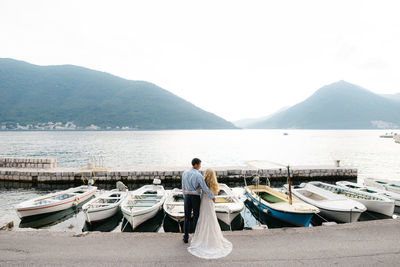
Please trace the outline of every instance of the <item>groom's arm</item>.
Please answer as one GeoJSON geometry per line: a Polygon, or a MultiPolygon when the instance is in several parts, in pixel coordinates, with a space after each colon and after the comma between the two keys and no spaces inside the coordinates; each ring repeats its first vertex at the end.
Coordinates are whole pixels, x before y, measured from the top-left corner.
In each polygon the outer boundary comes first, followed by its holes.
{"type": "Polygon", "coordinates": [[[215,197],[210,191],[207,185],[206,184],[204,179],[202,175],[200,173],[197,177],[197,179],[202,189],[206,192],[209,197],[213,200],[215,199],[215,197]]]}

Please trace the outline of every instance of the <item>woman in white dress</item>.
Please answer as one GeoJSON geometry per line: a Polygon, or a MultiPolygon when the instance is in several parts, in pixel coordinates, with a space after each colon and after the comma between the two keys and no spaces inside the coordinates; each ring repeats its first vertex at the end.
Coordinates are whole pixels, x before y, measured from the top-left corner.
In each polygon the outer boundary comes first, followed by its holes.
{"type": "MultiPolygon", "coordinates": [[[[195,256],[207,259],[214,259],[227,256],[232,250],[232,243],[223,237],[215,211],[215,207],[214,203],[204,191],[201,196],[200,213],[194,234],[192,238],[190,247],[188,247],[188,251],[195,256]]],[[[217,195],[219,190],[218,188],[218,184],[215,172],[211,169],[207,169],[204,176],[205,182],[213,194],[217,195]]]]}

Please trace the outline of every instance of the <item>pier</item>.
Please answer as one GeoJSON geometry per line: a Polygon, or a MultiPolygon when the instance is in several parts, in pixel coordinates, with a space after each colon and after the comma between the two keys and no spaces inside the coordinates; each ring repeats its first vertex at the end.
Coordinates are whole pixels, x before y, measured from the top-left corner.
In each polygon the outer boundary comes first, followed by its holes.
{"type": "MultiPolygon", "coordinates": [[[[81,184],[83,179],[94,178],[98,184],[114,183],[118,180],[128,184],[133,183],[141,184],[150,182],[155,178],[161,179],[164,184],[175,184],[179,182],[183,173],[188,167],[168,167],[146,168],[142,167],[120,168],[110,168],[91,166],[80,168],[58,168],[56,159],[42,158],[0,158],[0,181],[9,182],[41,184],[81,184]]],[[[216,173],[219,182],[228,183],[244,183],[244,179],[258,176],[266,181],[268,179],[272,185],[281,185],[286,183],[287,175],[287,168],[283,165],[266,161],[249,161],[246,166],[213,167],[216,173]]],[[[357,177],[357,169],[337,166],[330,166],[290,166],[291,175],[293,183],[298,183],[316,180],[330,182],[335,182],[341,180],[356,181],[357,177]]],[[[201,169],[206,170],[206,166],[201,169]]]]}
{"type": "Polygon", "coordinates": [[[233,251],[227,257],[215,260],[205,260],[197,258],[187,252],[188,245],[182,242],[182,234],[164,233],[105,233],[95,232],[87,234],[77,234],[61,232],[39,231],[3,231],[0,235],[0,266],[70,266],[74,265],[85,266],[105,265],[110,266],[198,266],[202,265],[213,266],[336,266],[397,266],[400,260],[400,219],[395,219],[383,220],[308,228],[290,228],[232,232],[224,232],[224,236],[233,243],[233,251]]]}

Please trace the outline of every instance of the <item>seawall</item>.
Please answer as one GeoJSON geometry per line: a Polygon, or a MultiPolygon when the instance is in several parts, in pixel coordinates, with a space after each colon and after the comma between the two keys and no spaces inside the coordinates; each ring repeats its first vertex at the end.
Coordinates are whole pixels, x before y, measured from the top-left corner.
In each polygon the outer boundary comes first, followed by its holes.
{"type": "MultiPolygon", "coordinates": [[[[188,167],[157,167],[145,168],[141,167],[121,168],[106,168],[102,167],[84,168],[59,168],[55,159],[17,159],[7,158],[8,167],[0,166],[0,181],[40,184],[40,183],[61,184],[81,184],[85,179],[94,178],[97,183],[110,183],[114,184],[117,180],[126,183],[148,183],[156,178],[161,179],[163,184],[174,184],[179,183],[183,173],[188,167]],[[47,166],[48,161],[51,166],[47,166]],[[45,166],[42,162],[46,162],[45,166]]],[[[254,176],[259,176],[263,184],[268,178],[272,186],[280,186],[287,182],[287,169],[285,166],[268,162],[254,161],[245,166],[237,166],[217,167],[213,168],[215,171],[219,182],[244,184],[244,178],[249,184],[254,176]]],[[[330,182],[335,182],[341,180],[356,181],[357,177],[357,169],[344,167],[330,166],[291,166],[290,170],[293,183],[296,184],[303,182],[316,180],[330,182]]],[[[0,162],[4,162],[4,159],[0,159],[0,162]]]]}

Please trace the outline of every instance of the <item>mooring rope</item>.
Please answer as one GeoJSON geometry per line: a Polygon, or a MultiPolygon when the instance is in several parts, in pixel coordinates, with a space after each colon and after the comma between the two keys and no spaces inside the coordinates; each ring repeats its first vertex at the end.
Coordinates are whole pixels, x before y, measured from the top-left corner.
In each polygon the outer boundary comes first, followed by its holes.
{"type": "Polygon", "coordinates": [[[322,219],[326,222],[330,222],[327,220],[323,217],[317,213],[314,214],[316,215],[322,219]]]}
{"type": "Polygon", "coordinates": [[[125,225],[122,229],[121,232],[123,232],[125,228],[129,222],[130,221],[126,220],[127,221],[125,225]]]}

